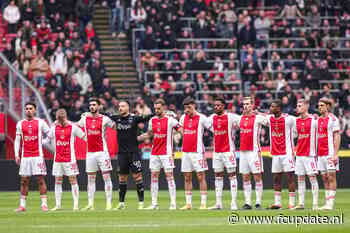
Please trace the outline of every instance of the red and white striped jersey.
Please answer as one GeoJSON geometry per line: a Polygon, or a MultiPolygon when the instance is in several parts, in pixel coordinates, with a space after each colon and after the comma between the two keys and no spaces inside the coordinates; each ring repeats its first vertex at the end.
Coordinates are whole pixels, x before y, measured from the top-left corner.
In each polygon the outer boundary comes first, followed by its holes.
{"type": "Polygon", "coordinates": [[[87,114],[82,116],[78,124],[80,127],[84,128],[87,141],[87,152],[107,152],[108,154],[108,149],[105,136],[106,130],[107,126],[108,127],[112,128],[114,126],[114,122],[108,117],[100,114],[95,117],[89,113],[87,114]]]}
{"type": "Polygon", "coordinates": [[[183,129],[183,136],[182,151],[185,152],[193,152],[202,153],[205,151],[203,142],[203,138],[204,128],[208,129],[210,126],[208,119],[205,115],[198,113],[197,112],[194,116],[190,117],[189,115],[185,114],[181,116],[179,124],[183,129]]]}
{"type": "Polygon", "coordinates": [[[317,155],[320,156],[326,156],[328,155],[333,156],[335,152],[334,141],[334,136],[333,134],[340,131],[340,124],[338,118],[332,114],[328,114],[328,116],[318,118],[317,139],[317,155]]]}
{"type": "Polygon", "coordinates": [[[211,126],[211,128],[210,128],[214,135],[214,152],[218,153],[229,152],[235,152],[234,139],[233,140],[234,134],[234,129],[238,124],[240,117],[236,114],[230,113],[226,113],[225,111],[225,113],[221,115],[213,114],[209,117],[209,122],[211,126]]]}
{"type": "Polygon", "coordinates": [[[43,151],[42,147],[43,143],[42,139],[44,134],[46,135],[48,134],[50,129],[49,128],[47,124],[44,120],[38,118],[34,118],[31,120],[24,119],[18,122],[16,126],[16,135],[20,136],[21,138],[22,153],[21,157],[43,157],[43,151]]]}
{"type": "Polygon", "coordinates": [[[317,132],[317,120],[311,115],[303,119],[299,116],[296,120],[296,126],[295,131],[297,135],[297,149],[296,156],[308,156],[315,157],[316,155],[317,140],[316,136],[317,132]]]}
{"type": "Polygon", "coordinates": [[[240,116],[239,126],[240,130],[240,151],[251,151],[260,152],[260,134],[262,125],[266,125],[268,124],[268,120],[265,116],[253,114],[249,116],[248,115],[244,115],[240,116]]]}
{"type": "Polygon", "coordinates": [[[296,124],[296,117],[286,114],[282,114],[281,116],[277,118],[273,115],[267,115],[268,120],[270,136],[270,152],[272,156],[277,155],[293,155],[293,130],[296,124]]]}
{"type": "Polygon", "coordinates": [[[155,116],[150,119],[149,123],[148,130],[151,130],[153,133],[153,142],[151,155],[172,155],[173,151],[173,129],[178,129],[179,125],[178,121],[174,118],[169,116],[165,116],[161,118],[157,117],[159,116],[155,116]]]}
{"type": "Polygon", "coordinates": [[[57,123],[56,123],[51,127],[49,135],[50,140],[55,143],[55,152],[54,161],[57,162],[76,162],[75,149],[74,143],[75,141],[75,137],[84,138],[85,135],[82,129],[70,122],[65,126],[63,126],[57,123]]]}

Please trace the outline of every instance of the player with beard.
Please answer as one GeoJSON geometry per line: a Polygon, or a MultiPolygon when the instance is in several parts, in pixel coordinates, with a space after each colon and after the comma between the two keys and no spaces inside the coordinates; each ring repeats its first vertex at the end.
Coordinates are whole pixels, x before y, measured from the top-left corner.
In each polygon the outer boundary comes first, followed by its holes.
{"type": "Polygon", "coordinates": [[[145,209],[151,210],[155,210],[159,209],[158,202],[159,176],[161,168],[163,168],[167,179],[169,192],[170,196],[170,205],[169,210],[176,210],[176,186],[173,173],[174,164],[172,142],[173,144],[173,130],[179,130],[180,127],[178,121],[174,118],[166,114],[165,109],[165,102],[162,98],[155,101],[154,106],[156,116],[152,117],[150,121],[149,120],[148,132],[146,133],[147,137],[153,136],[153,145],[151,154],[150,159],[151,181],[151,192],[152,204],[145,209]]]}
{"type": "Polygon", "coordinates": [[[334,207],[334,203],[335,199],[337,182],[336,179],[336,173],[339,169],[339,162],[338,153],[340,145],[340,126],[338,118],[331,113],[330,110],[332,106],[332,102],[326,98],[321,98],[318,104],[318,108],[320,113],[320,117],[318,118],[317,141],[318,168],[321,173],[325,189],[325,194],[326,202],[324,206],[319,209],[322,210],[332,210],[334,207]]]}
{"type": "Polygon", "coordinates": [[[116,209],[118,210],[122,210],[126,208],[125,202],[125,198],[127,190],[127,184],[128,176],[131,170],[134,181],[136,185],[139,202],[138,209],[144,209],[144,188],[142,172],[142,167],[141,158],[138,145],[138,124],[140,123],[147,122],[151,117],[151,115],[141,116],[136,115],[130,113],[130,104],[126,101],[121,101],[119,104],[119,111],[120,115],[114,115],[110,118],[115,122],[116,126],[119,150],[118,148],[118,156],[119,188],[119,203],[116,209]]]}
{"type": "Polygon", "coordinates": [[[201,202],[200,209],[202,210],[207,209],[206,205],[207,199],[207,185],[205,172],[208,170],[208,167],[206,159],[204,155],[204,150],[203,137],[204,129],[208,129],[210,126],[208,119],[206,116],[196,111],[196,106],[195,101],[192,97],[188,97],[183,101],[184,109],[184,113],[180,119],[180,124],[183,137],[182,149],[183,155],[181,159],[181,170],[184,175],[186,205],[179,209],[184,210],[192,210],[192,172],[195,171],[197,175],[198,181],[200,188],[201,202]]]}
{"type": "Polygon", "coordinates": [[[317,160],[316,156],[317,152],[317,120],[313,116],[308,113],[309,103],[304,99],[299,99],[297,103],[297,114],[299,115],[296,120],[296,125],[294,126],[294,130],[297,135],[297,141],[296,162],[295,173],[298,177],[298,184],[299,204],[293,209],[304,209],[305,195],[306,188],[305,177],[307,175],[310,181],[312,189],[313,203],[313,209],[316,210],[318,209],[318,196],[319,188],[317,178],[318,171],[317,166],[317,160]]]}
{"type": "Polygon", "coordinates": [[[94,210],[94,196],[96,189],[96,177],[97,171],[101,171],[105,185],[106,203],[106,210],[112,210],[112,196],[113,188],[111,178],[112,165],[108,149],[105,135],[107,127],[114,128],[114,122],[109,118],[99,113],[100,107],[100,101],[96,98],[91,98],[89,101],[89,113],[84,113],[78,123],[79,126],[84,129],[86,133],[87,143],[86,168],[86,171],[88,175],[88,205],[82,210],[94,210]]]}

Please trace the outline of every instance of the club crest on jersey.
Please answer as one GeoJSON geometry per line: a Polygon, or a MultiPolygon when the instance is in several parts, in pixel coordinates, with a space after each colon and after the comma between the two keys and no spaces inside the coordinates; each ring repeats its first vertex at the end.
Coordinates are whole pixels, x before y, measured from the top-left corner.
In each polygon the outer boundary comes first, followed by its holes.
{"type": "Polygon", "coordinates": [[[64,134],[64,130],[62,130],[61,133],[60,138],[63,139],[65,138],[64,134]]]}
{"type": "Polygon", "coordinates": [[[244,125],[246,128],[248,124],[248,120],[250,119],[246,118],[245,117],[244,125]]]}
{"type": "Polygon", "coordinates": [[[32,126],[33,127],[30,123],[28,126],[28,134],[32,134],[33,132],[32,126]]]}
{"type": "Polygon", "coordinates": [[[301,132],[304,132],[305,130],[305,123],[303,122],[300,124],[302,125],[301,130],[301,132]]]}

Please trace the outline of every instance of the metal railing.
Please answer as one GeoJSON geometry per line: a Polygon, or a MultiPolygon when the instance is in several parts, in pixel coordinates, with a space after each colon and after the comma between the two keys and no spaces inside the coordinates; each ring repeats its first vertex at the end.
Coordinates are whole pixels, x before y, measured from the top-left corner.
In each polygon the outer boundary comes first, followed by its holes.
{"type": "Polygon", "coordinates": [[[3,99],[8,109],[7,110],[9,114],[17,120],[19,120],[25,117],[25,113],[24,108],[26,102],[31,101],[35,102],[37,106],[37,116],[46,120],[50,124],[52,123],[52,119],[44,102],[39,91],[17,70],[13,66],[6,58],[1,52],[0,54],[0,70],[0,84],[3,90],[3,99]]]}

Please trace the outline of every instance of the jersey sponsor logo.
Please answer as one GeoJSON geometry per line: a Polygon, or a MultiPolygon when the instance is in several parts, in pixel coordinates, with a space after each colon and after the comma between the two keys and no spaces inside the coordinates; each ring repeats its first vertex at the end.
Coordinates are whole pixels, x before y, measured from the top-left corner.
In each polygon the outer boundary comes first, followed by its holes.
{"type": "Polygon", "coordinates": [[[301,139],[309,138],[310,136],[310,134],[299,134],[298,138],[301,139]]]}
{"type": "Polygon", "coordinates": [[[62,141],[58,140],[56,144],[58,146],[66,146],[70,144],[70,142],[66,141],[62,141]]]}
{"type": "Polygon", "coordinates": [[[328,137],[328,135],[326,134],[318,134],[318,138],[320,138],[318,139],[328,137]]]}
{"type": "Polygon", "coordinates": [[[24,141],[28,142],[29,141],[34,141],[38,139],[38,136],[24,136],[24,141]]]}
{"type": "Polygon", "coordinates": [[[159,139],[164,138],[168,135],[166,134],[154,134],[154,138],[161,138],[159,139]]]}
{"type": "Polygon", "coordinates": [[[94,130],[88,129],[88,133],[87,131],[88,135],[99,135],[100,133],[100,131],[98,130],[94,130]]]}
{"type": "Polygon", "coordinates": [[[132,128],[132,126],[130,125],[126,125],[118,124],[117,129],[120,130],[127,130],[132,128]]]}
{"type": "Polygon", "coordinates": [[[214,135],[218,135],[216,136],[221,135],[226,135],[227,133],[227,131],[225,130],[220,130],[222,131],[218,130],[214,132],[214,135]]]}
{"type": "Polygon", "coordinates": [[[252,131],[252,129],[242,129],[241,127],[240,132],[246,134],[247,133],[251,133],[252,131]]]}
{"type": "Polygon", "coordinates": [[[192,135],[193,134],[197,134],[197,132],[198,131],[194,130],[185,129],[184,132],[184,134],[188,134],[192,135]]]}
{"type": "Polygon", "coordinates": [[[284,137],[284,133],[280,133],[272,131],[272,136],[275,137],[284,137]]]}

